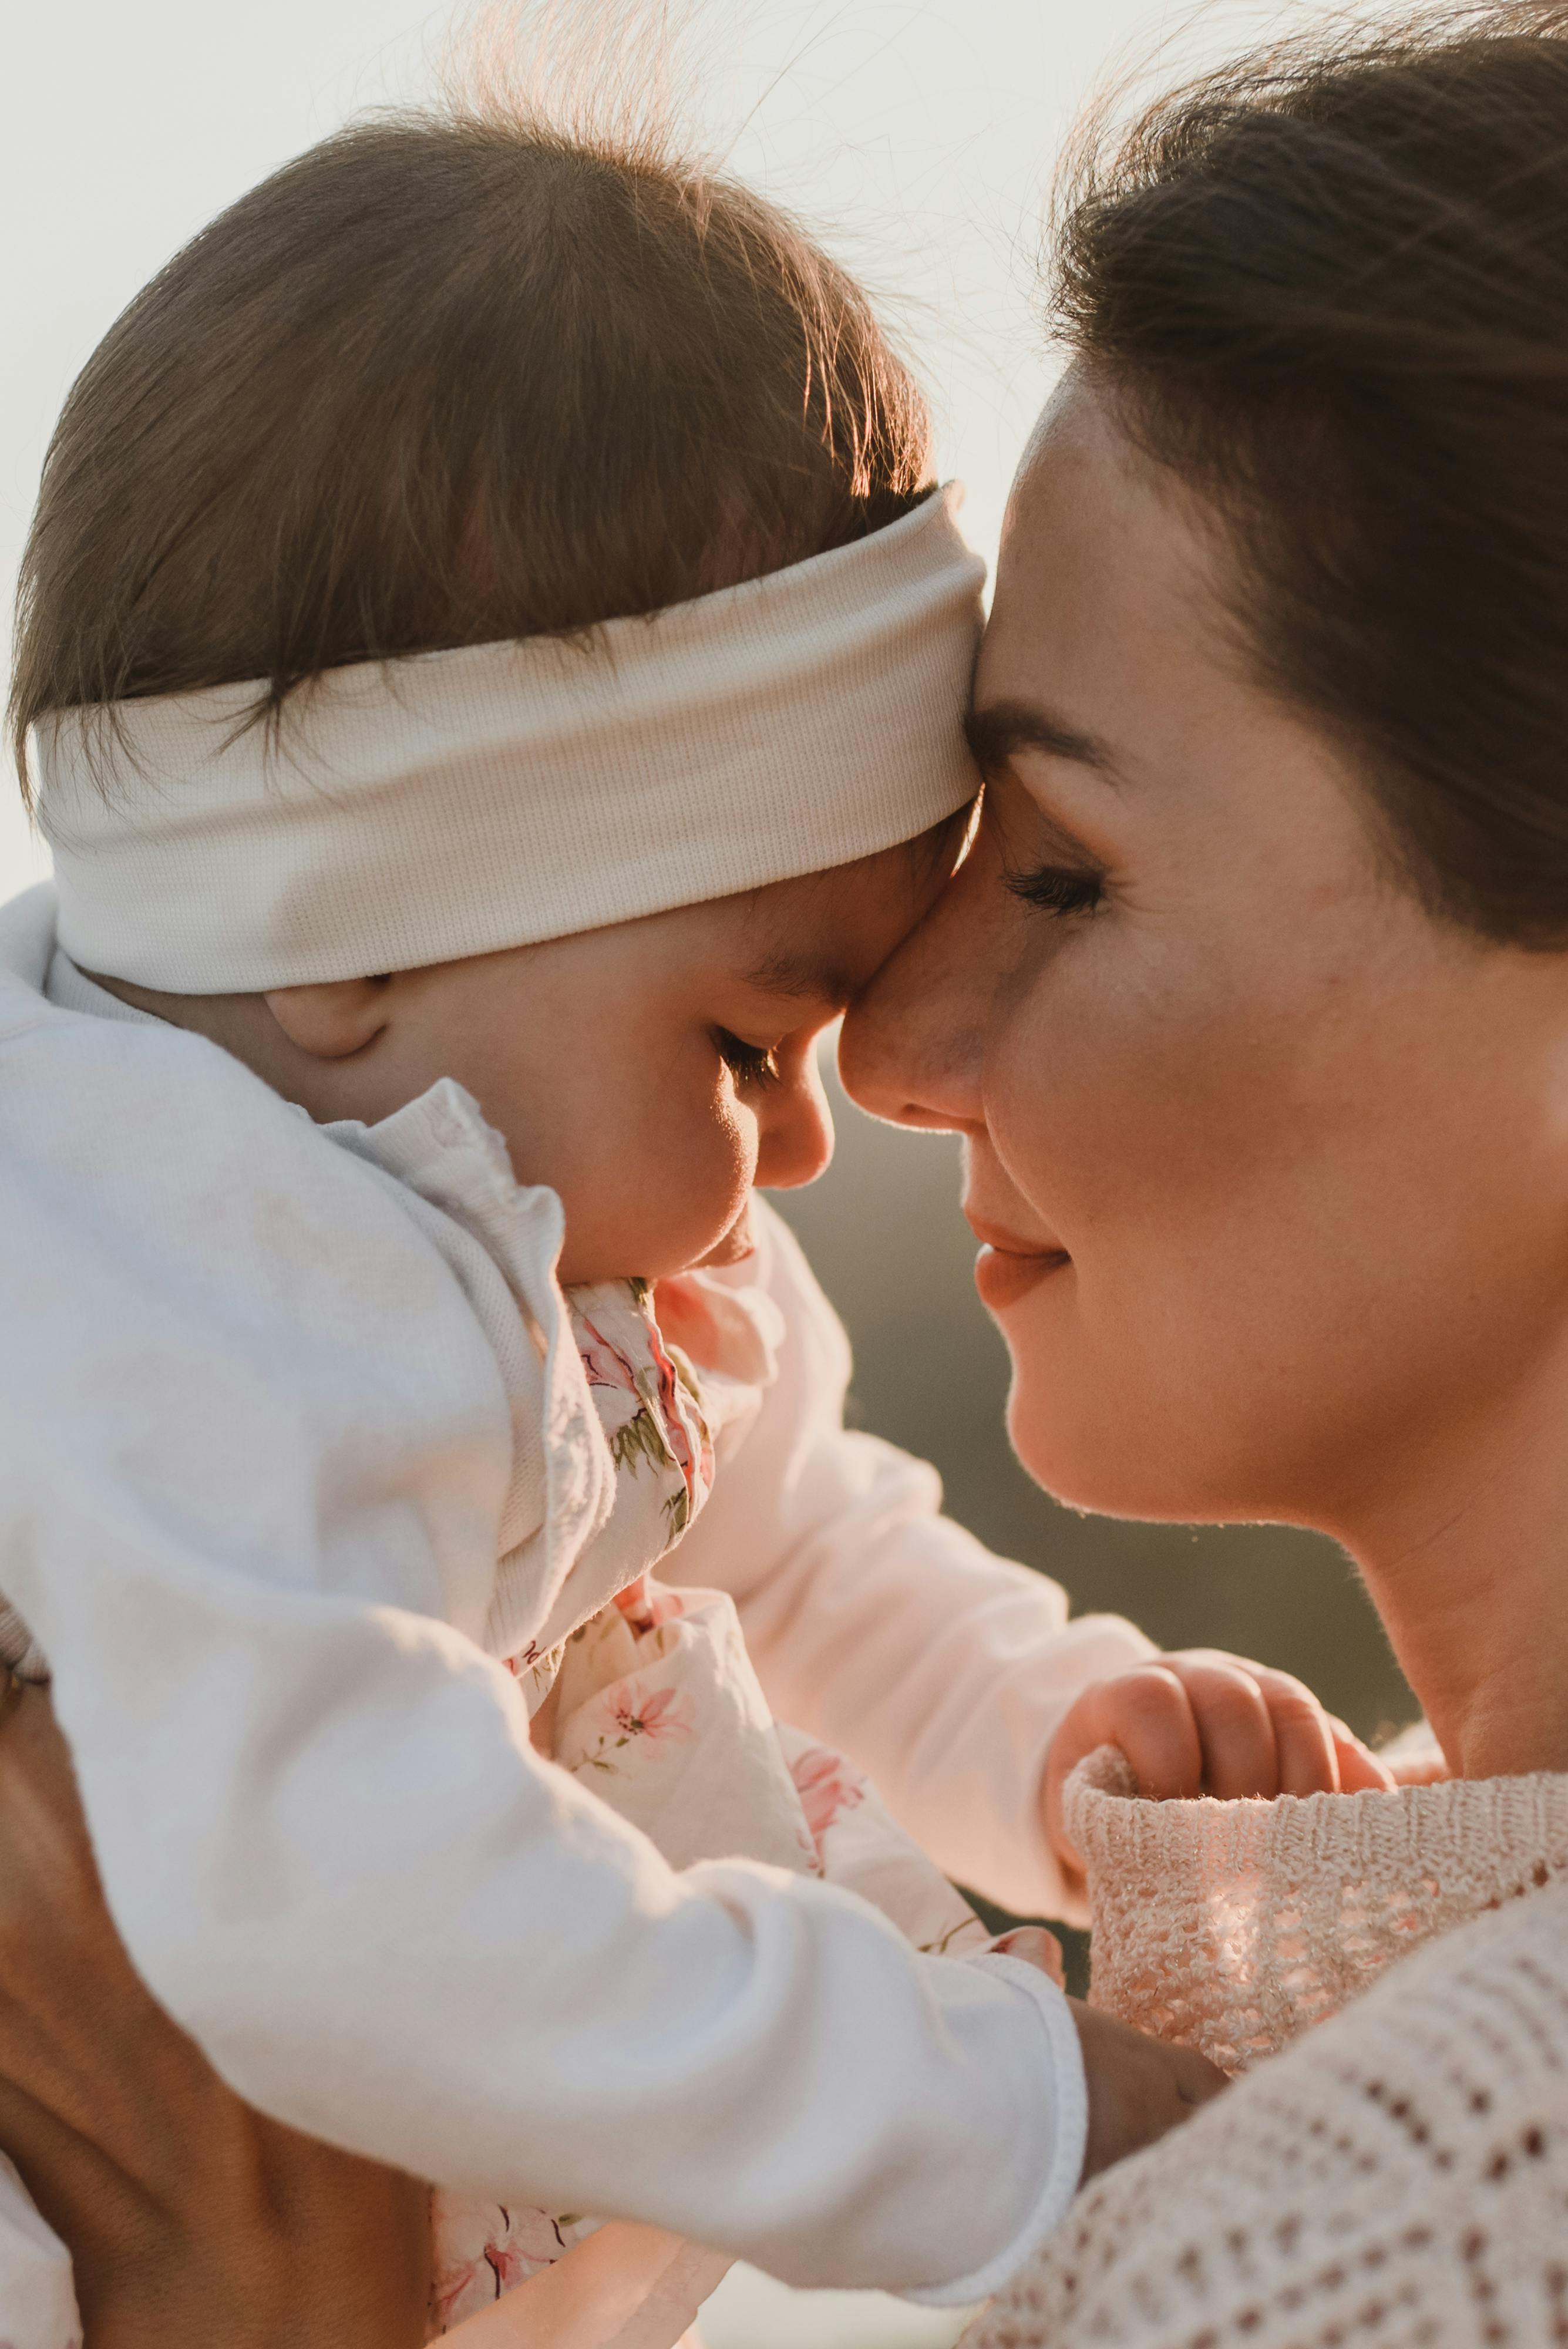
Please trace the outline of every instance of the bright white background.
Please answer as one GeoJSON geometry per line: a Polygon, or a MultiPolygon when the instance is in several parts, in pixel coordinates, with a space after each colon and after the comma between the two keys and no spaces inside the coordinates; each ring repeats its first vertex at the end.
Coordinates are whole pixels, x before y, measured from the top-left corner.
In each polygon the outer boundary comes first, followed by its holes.
{"type": "MultiPolygon", "coordinates": [[[[686,28],[678,47],[696,88],[697,129],[742,172],[803,212],[872,286],[920,366],[941,418],[943,470],[968,481],[970,533],[992,554],[1011,470],[1049,378],[1033,305],[1033,259],[1051,161],[1067,122],[1108,61],[1127,48],[1144,55],[1191,13],[1150,0],[668,0],[686,28]]],[[[16,566],[51,423],[72,378],[119,310],[167,257],[234,196],[357,110],[428,89],[453,24],[452,8],[386,0],[57,0],[2,12],[0,79],[9,103],[0,154],[0,645],[5,643],[16,566]]],[[[0,777],[0,899],[44,866],[7,775],[0,777]]],[[[1182,53],[1234,42],[1240,0],[1212,0],[1182,53]]],[[[647,21],[662,0],[598,0],[607,26],[647,21]]]]}

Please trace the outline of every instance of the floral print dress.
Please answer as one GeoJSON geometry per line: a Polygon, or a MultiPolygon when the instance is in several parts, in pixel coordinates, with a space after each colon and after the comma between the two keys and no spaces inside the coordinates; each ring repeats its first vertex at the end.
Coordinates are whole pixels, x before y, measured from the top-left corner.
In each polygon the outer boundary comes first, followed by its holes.
{"type": "MultiPolygon", "coordinates": [[[[734,1294],[691,1275],[649,1289],[626,1281],[566,1292],[572,1331],[617,1475],[613,1510],[594,1543],[615,1598],[547,1655],[530,1649],[511,1661],[535,1722],[535,1743],[649,1837],[673,1867],[740,1857],[826,1878],[869,1898],[921,1949],[950,1954],[992,1946],[982,1922],[893,1819],[867,1779],[843,1758],[774,1721],[747,1654],[733,1601],[725,1592],[667,1588],[651,1572],[701,1508],[711,1486],[719,1442],[756,1410],[756,1334],[734,1294]]],[[[441,2190],[435,2199],[437,2333],[448,2331],[550,2268],[597,2230],[591,2214],[509,2208],[441,2190]]],[[[553,2313],[539,2339],[569,2340],[553,2313]]],[[[715,2255],[702,2289],[711,2289],[726,2263],[715,2255]]]]}

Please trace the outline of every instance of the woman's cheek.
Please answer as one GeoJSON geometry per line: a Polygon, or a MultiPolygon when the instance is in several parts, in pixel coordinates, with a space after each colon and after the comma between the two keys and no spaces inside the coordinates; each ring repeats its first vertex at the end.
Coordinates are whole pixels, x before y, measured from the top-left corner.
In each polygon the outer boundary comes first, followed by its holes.
{"type": "Polygon", "coordinates": [[[986,1055],[985,1116],[989,1139],[1010,1179],[1046,1229],[1072,1253],[1114,1212],[1114,1193],[1125,1162],[1118,1136],[1127,1124],[1125,1090],[1095,1003],[1075,1000],[1074,990],[1039,987],[1019,1006],[1001,1034],[992,1039],[986,1055]]]}
{"type": "Polygon", "coordinates": [[[1048,1018],[1017,1022],[988,1090],[988,1125],[1001,1162],[1043,1226],[1072,1258],[1000,1316],[1014,1369],[1009,1404],[1009,1433],[1025,1468],[1063,1501],[1111,1514],[1167,1515],[1172,1491],[1187,1482],[1183,1456],[1193,1436],[1191,1385],[1211,1333],[1206,1325],[1220,1304],[1210,1265],[1198,1262],[1192,1242],[1205,1222],[1186,1110],[1189,1088],[1148,1065],[1149,1053],[1097,1004],[1069,1001],[1064,988],[1048,1018]]]}

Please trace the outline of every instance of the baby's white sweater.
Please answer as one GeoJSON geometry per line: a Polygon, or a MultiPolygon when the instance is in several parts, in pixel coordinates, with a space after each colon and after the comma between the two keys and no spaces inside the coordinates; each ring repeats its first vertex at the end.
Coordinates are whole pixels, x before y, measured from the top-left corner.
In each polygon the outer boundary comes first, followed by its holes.
{"type": "MultiPolygon", "coordinates": [[[[0,1581],[47,1656],[111,1911],[148,1984],[247,2098],[297,2127],[453,2186],[641,2218],[749,2257],[799,2282],[878,2285],[954,2302],[992,2291],[1062,2209],[1076,2180],[1083,2093],[1071,2016],[1044,1978],[1008,1960],[932,1961],[843,1891],[741,1861],[672,1872],[648,1842],[531,1749],[517,1684],[497,1659],[556,1641],[604,1599],[582,1584],[586,1536],[601,1504],[554,1272],[560,1203],[510,1183],[472,1107],[450,1086],[340,1147],[220,1050],[78,986],[77,1010],[48,999],[54,908],[47,887],[0,912],[0,1581]]],[[[1063,1595],[943,1522],[933,1473],[841,1424],[846,1343],[787,1233],[763,1216],[762,1272],[787,1322],[779,1378],[674,1565],[679,1578],[732,1589],[776,1708],[850,1749],[942,1865],[1020,1908],[1062,1905],[1034,1808],[1045,1744],[1078,1687],[1148,1652],[1140,1634],[1106,1618],[1067,1626],[1063,1595]]]]}

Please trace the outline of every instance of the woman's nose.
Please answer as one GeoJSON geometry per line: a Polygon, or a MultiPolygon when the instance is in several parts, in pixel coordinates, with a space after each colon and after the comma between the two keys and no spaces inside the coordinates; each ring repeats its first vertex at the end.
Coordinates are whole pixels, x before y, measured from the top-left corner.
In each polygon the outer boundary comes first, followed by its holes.
{"type": "Polygon", "coordinates": [[[992,999],[985,875],[975,868],[985,862],[980,843],[924,918],[877,973],[846,1015],[839,1044],[839,1071],[846,1089],[863,1109],[889,1123],[936,1130],[977,1131],[982,1121],[981,1081],[984,1032],[992,999]]]}
{"type": "Polygon", "coordinates": [[[831,1112],[817,1067],[815,1040],[803,1050],[798,1065],[765,1099],[761,1114],[755,1183],[762,1187],[784,1189],[805,1186],[823,1174],[831,1161],[835,1141],[831,1112]]]}

